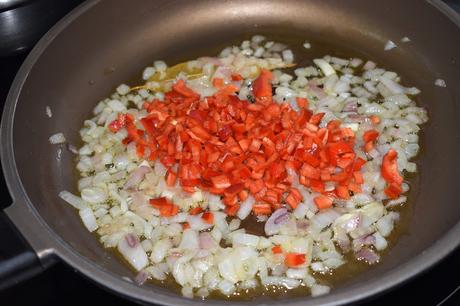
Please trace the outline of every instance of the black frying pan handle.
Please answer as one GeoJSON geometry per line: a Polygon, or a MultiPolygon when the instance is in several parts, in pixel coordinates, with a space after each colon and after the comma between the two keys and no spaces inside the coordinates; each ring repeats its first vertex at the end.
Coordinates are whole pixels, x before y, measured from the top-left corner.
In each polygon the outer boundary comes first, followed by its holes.
{"type": "Polygon", "coordinates": [[[38,274],[44,270],[44,268],[40,262],[36,254],[30,246],[16,229],[4,212],[0,210],[0,291],[6,289],[32,277],[38,274]]]}

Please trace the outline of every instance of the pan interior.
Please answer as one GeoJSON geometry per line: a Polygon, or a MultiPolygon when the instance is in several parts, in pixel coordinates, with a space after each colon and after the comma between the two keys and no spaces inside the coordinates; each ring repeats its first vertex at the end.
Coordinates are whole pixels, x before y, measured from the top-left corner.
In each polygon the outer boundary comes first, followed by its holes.
{"type": "Polygon", "coordinates": [[[202,55],[215,55],[220,48],[255,34],[265,34],[278,40],[301,45],[305,39],[312,43],[311,55],[356,55],[373,60],[385,68],[399,73],[405,83],[421,88],[420,103],[428,108],[430,120],[422,134],[423,151],[418,160],[419,172],[417,192],[412,193],[412,207],[406,234],[402,235],[381,264],[342,284],[340,290],[372,280],[406,262],[432,245],[460,220],[460,207],[457,202],[456,190],[459,173],[457,159],[460,154],[459,98],[460,88],[455,84],[460,80],[459,57],[460,53],[459,28],[426,2],[393,0],[384,2],[356,1],[211,1],[132,1],[112,0],[97,3],[72,22],[55,37],[37,60],[25,82],[18,100],[14,121],[14,150],[18,173],[29,198],[40,215],[53,231],[79,254],[120,276],[132,276],[132,272],[110,252],[103,249],[95,237],[85,230],[75,210],[61,201],[56,195],[62,190],[76,191],[77,178],[74,168],[74,156],[63,147],[49,145],[48,137],[57,132],[63,132],[70,143],[80,145],[78,130],[97,102],[111,93],[118,84],[128,81],[132,86],[139,80],[142,69],[156,59],[164,59],[170,64],[202,55]],[[386,52],[382,48],[389,38],[399,45],[396,49],[386,52]],[[448,84],[447,88],[434,87],[434,80],[443,78],[448,84]],[[53,117],[48,119],[45,112],[46,105],[52,109],[53,117]],[[398,41],[406,35],[412,42],[403,44],[398,41]]]}

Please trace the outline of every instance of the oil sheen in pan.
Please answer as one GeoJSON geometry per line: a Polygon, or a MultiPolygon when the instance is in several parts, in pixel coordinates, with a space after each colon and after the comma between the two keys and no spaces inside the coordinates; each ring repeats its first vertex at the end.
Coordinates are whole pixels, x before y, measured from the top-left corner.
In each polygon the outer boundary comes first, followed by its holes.
{"type": "MultiPolygon", "coordinates": [[[[272,35],[278,31],[264,30],[246,34],[212,48],[203,48],[203,52],[195,53],[186,58],[165,59],[170,66],[185,61],[202,56],[217,56],[222,49],[228,46],[237,45],[256,34],[264,35],[267,39],[284,43],[294,52],[296,67],[283,70],[291,74],[295,68],[313,65],[313,59],[327,55],[348,58],[358,57],[364,60],[373,60],[370,56],[358,50],[344,47],[340,47],[324,41],[298,36],[272,35]],[[311,44],[311,48],[307,50],[302,46],[306,40],[311,44]]],[[[262,299],[280,299],[284,298],[310,296],[310,290],[304,286],[289,290],[285,288],[272,286],[260,286],[254,289],[239,290],[228,297],[217,291],[212,292],[206,299],[241,300],[251,300],[258,297],[262,299]]],[[[400,235],[409,235],[408,225],[413,212],[414,199],[418,191],[418,173],[412,174],[404,173],[405,181],[411,186],[408,195],[408,201],[402,206],[392,208],[400,214],[400,220],[396,223],[393,231],[387,239],[388,247],[380,253],[381,257],[380,261],[384,261],[390,250],[397,242],[400,235]]],[[[374,267],[355,259],[351,252],[344,255],[347,263],[329,273],[322,274],[312,271],[312,275],[324,284],[332,286],[332,290],[341,284],[345,284],[361,273],[374,267]]],[[[144,286],[153,285],[167,288],[181,295],[181,287],[177,284],[172,276],[168,275],[167,279],[162,281],[154,280],[148,280],[144,286]]],[[[241,225],[250,233],[263,234],[263,223],[257,223],[254,217],[249,216],[241,225]]],[[[132,86],[144,82],[138,76],[126,82],[132,86]]],[[[118,259],[131,267],[116,249],[112,249],[118,259]]],[[[403,84],[410,85],[410,81],[404,77],[404,71],[395,71],[402,76],[403,84]]],[[[386,68],[384,63],[378,63],[381,67],[386,68]]],[[[419,97],[414,100],[419,104],[419,97]]],[[[137,272],[132,269],[134,277],[137,272]]],[[[99,235],[95,234],[98,240],[99,235]]]]}

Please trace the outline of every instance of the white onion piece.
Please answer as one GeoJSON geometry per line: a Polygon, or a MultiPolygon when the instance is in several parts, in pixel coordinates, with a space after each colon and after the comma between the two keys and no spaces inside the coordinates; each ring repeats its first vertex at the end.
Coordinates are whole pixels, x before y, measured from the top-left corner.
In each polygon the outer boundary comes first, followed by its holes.
{"type": "Polygon", "coordinates": [[[326,77],[337,73],[335,71],[334,69],[330,64],[323,59],[314,59],[313,62],[321,69],[323,73],[326,77]]]}
{"type": "Polygon", "coordinates": [[[66,141],[66,139],[63,133],[56,133],[49,137],[49,142],[52,144],[58,144],[65,143],[66,141]]]}
{"type": "Polygon", "coordinates": [[[118,250],[129,263],[138,271],[142,270],[144,268],[148,265],[148,258],[146,253],[139,242],[138,237],[134,234],[130,233],[125,235],[125,237],[119,241],[118,246],[117,245],[118,250]]]}
{"type": "Polygon", "coordinates": [[[312,82],[308,82],[308,88],[320,99],[326,97],[326,92],[325,94],[324,90],[317,86],[317,84],[315,82],[311,81],[312,82]]]}
{"type": "Polygon", "coordinates": [[[167,277],[166,273],[158,267],[156,266],[150,266],[145,269],[152,277],[158,280],[165,280],[167,277]]]}
{"type": "Polygon", "coordinates": [[[181,293],[184,297],[192,299],[194,295],[193,292],[193,288],[188,286],[184,286],[181,290],[181,293]]]}
{"type": "Polygon", "coordinates": [[[134,192],[132,195],[132,201],[130,207],[130,209],[138,215],[147,220],[150,220],[154,213],[155,209],[153,206],[151,206],[146,195],[144,193],[140,192],[134,192]]]}
{"type": "Polygon", "coordinates": [[[50,107],[47,105],[45,109],[46,115],[50,118],[52,118],[52,114],[53,115],[50,107]]]}
{"type": "Polygon", "coordinates": [[[372,250],[368,248],[363,248],[359,250],[359,251],[355,253],[355,257],[359,260],[363,260],[367,262],[369,264],[374,264],[379,262],[380,258],[381,257],[372,250]]]}
{"type": "Polygon", "coordinates": [[[395,43],[393,41],[389,40],[388,40],[384,48],[385,51],[388,51],[392,49],[397,47],[395,43]]]}
{"type": "Polygon", "coordinates": [[[213,78],[221,78],[225,80],[229,80],[231,77],[232,72],[230,68],[228,67],[223,66],[219,66],[216,70],[213,76],[213,78]]]}
{"type": "Polygon", "coordinates": [[[328,209],[320,212],[314,216],[311,220],[320,230],[328,226],[334,222],[340,215],[341,214],[337,213],[334,209],[328,209]]]}
{"type": "Polygon", "coordinates": [[[72,153],[76,155],[80,154],[79,153],[78,149],[73,145],[71,144],[67,144],[67,149],[72,153]]]}
{"type": "Polygon", "coordinates": [[[150,259],[155,263],[160,263],[166,256],[169,249],[172,248],[172,244],[170,240],[166,238],[167,239],[162,239],[156,242],[153,247],[151,252],[150,259]]]}
{"type": "Polygon", "coordinates": [[[381,235],[385,237],[389,235],[393,229],[394,225],[394,221],[399,219],[399,214],[395,212],[391,212],[379,219],[376,223],[376,227],[380,233],[381,235]]]}
{"type": "Polygon", "coordinates": [[[228,256],[219,261],[218,266],[219,271],[223,278],[224,278],[229,281],[233,284],[237,282],[238,282],[238,276],[235,270],[235,268],[233,262],[232,257],[228,256]]]}
{"type": "Polygon", "coordinates": [[[136,276],[134,279],[135,283],[137,283],[139,285],[143,285],[147,280],[149,276],[145,271],[140,271],[136,276]]]}
{"type": "Polygon", "coordinates": [[[363,67],[364,70],[372,70],[376,68],[376,66],[375,62],[371,61],[367,61],[363,67]]]}
{"type": "Polygon", "coordinates": [[[293,213],[294,215],[297,219],[301,219],[304,218],[309,210],[308,205],[302,202],[294,209],[293,213]]]}
{"type": "Polygon", "coordinates": [[[401,39],[400,41],[404,43],[410,42],[411,41],[409,37],[406,36],[402,38],[401,39]]]}
{"type": "Polygon", "coordinates": [[[366,246],[374,245],[376,241],[375,237],[372,235],[366,235],[353,240],[353,248],[355,251],[360,250],[363,246],[368,245],[366,246]]]}
{"type": "Polygon", "coordinates": [[[406,202],[407,201],[407,197],[405,196],[400,196],[399,198],[388,201],[387,205],[386,203],[386,208],[397,206],[406,202]]]}
{"type": "Polygon", "coordinates": [[[204,249],[212,249],[217,247],[217,244],[209,232],[203,232],[199,234],[199,248],[204,249]]]}
{"type": "Polygon", "coordinates": [[[98,227],[96,219],[94,214],[91,208],[87,207],[85,207],[79,211],[79,214],[86,228],[91,232],[95,231],[98,227]]]}
{"type": "Polygon", "coordinates": [[[107,104],[114,112],[122,112],[126,111],[126,107],[123,103],[118,100],[113,99],[113,100],[108,101],[107,104]]]}
{"type": "Polygon", "coordinates": [[[281,286],[285,287],[288,289],[292,289],[297,287],[300,285],[300,281],[298,280],[285,277],[269,276],[261,279],[263,285],[266,286],[270,285],[281,286]]]}
{"type": "Polygon", "coordinates": [[[387,241],[386,240],[379,232],[375,232],[373,235],[375,239],[374,245],[376,249],[376,250],[380,251],[385,249],[388,245],[387,241]]]}
{"type": "Polygon", "coordinates": [[[387,89],[391,91],[394,94],[402,94],[405,92],[404,87],[392,80],[388,78],[381,76],[379,79],[380,82],[387,87],[387,89]]]}
{"type": "Polygon", "coordinates": [[[353,58],[350,62],[350,66],[355,68],[361,65],[364,62],[361,59],[357,58],[353,58]]]}
{"type": "Polygon", "coordinates": [[[358,101],[354,100],[346,103],[342,110],[342,112],[351,112],[356,113],[358,109],[357,106],[357,102],[358,101]]]}
{"type": "Polygon", "coordinates": [[[122,84],[120,85],[116,88],[116,90],[120,95],[125,95],[130,92],[130,88],[129,86],[125,84],[122,84]]]}
{"type": "Polygon", "coordinates": [[[88,188],[84,188],[81,192],[81,196],[84,201],[94,204],[101,203],[107,200],[107,193],[103,190],[100,188],[94,187],[90,187],[88,188]]]}
{"type": "MultiPolygon", "coordinates": [[[[191,215],[187,216],[187,222],[189,223],[190,227],[190,229],[197,231],[200,231],[208,229],[212,227],[213,225],[206,222],[201,218],[201,214],[197,215],[191,215]]],[[[215,223],[216,225],[218,224],[216,216],[216,214],[214,214],[215,223]]]]}
{"type": "Polygon", "coordinates": [[[282,56],[285,62],[290,63],[292,63],[294,61],[294,57],[293,52],[289,49],[287,49],[282,51],[282,56]]]}
{"type": "Polygon", "coordinates": [[[249,215],[252,210],[253,205],[255,201],[255,200],[252,196],[248,196],[248,198],[244,201],[242,202],[240,207],[237,213],[237,217],[242,220],[244,220],[249,215]]]}
{"type": "Polygon", "coordinates": [[[258,245],[260,239],[258,236],[249,234],[241,233],[236,233],[238,234],[234,234],[232,237],[233,244],[238,244],[255,247],[258,245]]]}
{"type": "Polygon", "coordinates": [[[59,197],[77,209],[80,210],[88,206],[87,205],[80,197],[79,197],[69,192],[64,190],[59,193],[59,197]]]}
{"type": "Polygon", "coordinates": [[[327,269],[322,262],[312,262],[310,265],[311,269],[316,272],[325,272],[327,269]]]}
{"type": "Polygon", "coordinates": [[[224,294],[228,296],[232,294],[236,289],[235,285],[234,287],[234,282],[233,282],[226,280],[222,280],[218,285],[218,289],[224,294]]]}
{"type": "Polygon", "coordinates": [[[286,208],[280,208],[273,212],[272,214],[268,219],[265,224],[264,229],[267,236],[270,236],[276,234],[280,231],[281,226],[289,220],[289,214],[286,208]]]}
{"type": "Polygon", "coordinates": [[[133,171],[124,185],[124,189],[131,189],[135,187],[144,179],[145,175],[153,170],[149,167],[145,166],[140,166],[140,167],[133,171]]]}
{"type": "Polygon", "coordinates": [[[286,271],[287,278],[288,277],[294,279],[303,279],[307,276],[307,272],[308,273],[306,268],[291,268],[286,271]]]}
{"type": "Polygon", "coordinates": [[[205,64],[210,63],[216,66],[219,66],[223,64],[221,60],[219,58],[211,57],[200,57],[202,58],[197,59],[205,64]]]}
{"type": "Polygon", "coordinates": [[[443,88],[447,87],[446,82],[442,79],[436,79],[434,83],[436,86],[441,87],[445,87],[443,88]]]}
{"type": "Polygon", "coordinates": [[[146,67],[143,72],[142,76],[143,80],[147,80],[152,76],[156,73],[154,72],[156,72],[154,67],[146,67]]]}
{"type": "Polygon", "coordinates": [[[356,229],[360,224],[361,218],[359,213],[355,213],[353,214],[345,214],[337,218],[334,222],[334,227],[339,227],[343,229],[347,233],[348,233],[356,229]]]}
{"type": "Polygon", "coordinates": [[[330,287],[322,285],[317,284],[313,284],[315,285],[312,285],[311,290],[312,297],[320,296],[321,295],[328,294],[330,291],[330,287]]]}
{"type": "Polygon", "coordinates": [[[183,233],[181,241],[179,247],[181,249],[198,249],[199,247],[199,242],[198,233],[195,231],[191,229],[186,229],[183,233]]]}

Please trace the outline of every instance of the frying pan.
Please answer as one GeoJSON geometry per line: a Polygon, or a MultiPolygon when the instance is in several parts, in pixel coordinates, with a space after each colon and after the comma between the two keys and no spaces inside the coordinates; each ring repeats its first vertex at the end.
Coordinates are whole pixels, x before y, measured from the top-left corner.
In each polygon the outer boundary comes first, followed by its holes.
{"type": "MultiPolygon", "coordinates": [[[[184,299],[169,289],[150,285],[138,286],[122,277],[133,277],[133,272],[109,251],[102,248],[95,237],[83,227],[76,212],[56,197],[60,190],[76,191],[73,155],[48,143],[48,137],[55,132],[63,132],[70,143],[79,144],[78,131],[84,119],[89,117],[96,102],[110,94],[117,85],[139,75],[141,70],[155,59],[165,59],[170,63],[216,52],[217,47],[228,45],[230,41],[256,33],[271,33],[281,38],[298,37],[329,46],[321,51],[325,53],[352,52],[375,61],[386,68],[401,73],[404,81],[421,89],[420,101],[429,111],[430,121],[425,127],[421,140],[424,149],[418,160],[420,170],[411,195],[410,216],[406,231],[384,258],[382,263],[335,287],[329,295],[316,298],[290,298],[282,301],[289,305],[328,305],[349,303],[373,296],[399,284],[430,267],[458,246],[460,242],[460,208],[458,197],[460,142],[460,85],[460,18],[439,1],[397,0],[377,1],[355,0],[351,1],[315,0],[304,1],[286,0],[183,1],[113,0],[86,2],[67,16],[45,35],[23,64],[13,84],[4,109],[1,128],[1,148],[3,168],[13,203],[4,211],[33,249],[2,264],[0,271],[4,274],[28,270],[37,257],[43,269],[60,259],[99,284],[133,300],[168,305],[200,305],[201,301],[184,299]],[[382,48],[389,38],[399,44],[396,49],[386,52],[382,48]],[[435,87],[434,82],[438,77],[446,80],[447,88],[435,87]],[[44,114],[47,104],[53,110],[53,117],[49,118],[44,114]],[[399,38],[410,36],[411,43],[401,44],[399,38]]],[[[234,302],[210,300],[209,305],[247,304],[250,302],[234,302]]],[[[265,298],[251,301],[258,304],[271,305],[281,302],[265,298]]]]}

